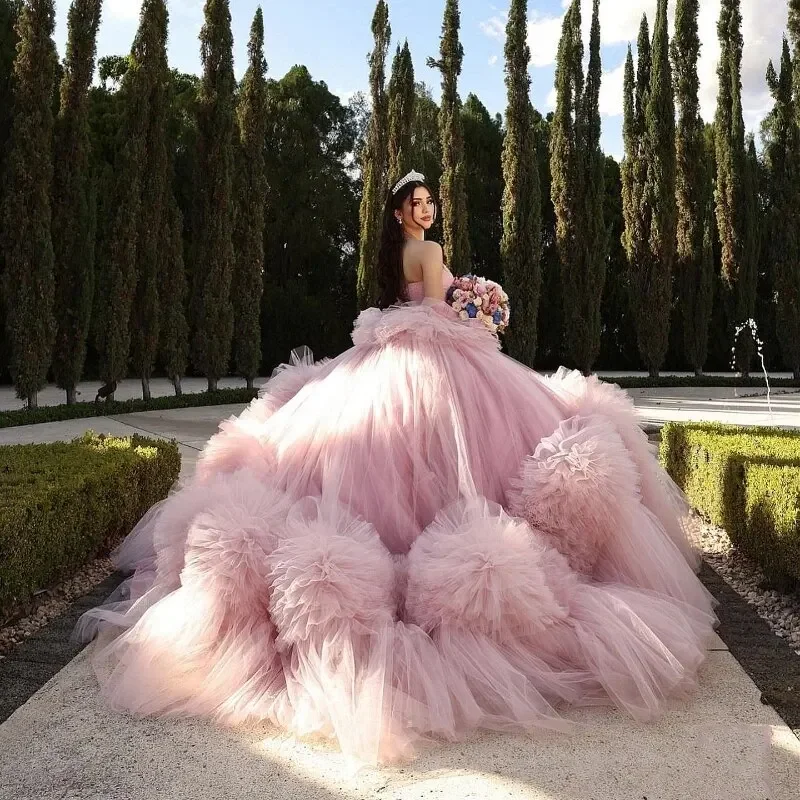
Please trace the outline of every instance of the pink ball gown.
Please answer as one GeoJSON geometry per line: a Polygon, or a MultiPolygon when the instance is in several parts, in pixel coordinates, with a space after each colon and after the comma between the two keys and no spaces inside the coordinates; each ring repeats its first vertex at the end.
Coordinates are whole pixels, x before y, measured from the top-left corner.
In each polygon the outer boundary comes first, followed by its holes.
{"type": "Polygon", "coordinates": [[[614,705],[641,721],[663,714],[669,699],[693,690],[715,620],[712,598],[695,575],[699,561],[685,524],[687,508],[681,494],[652,456],[624,392],[571,371],[545,378],[501,353],[497,339],[474,319],[464,323],[447,305],[423,300],[422,284],[411,284],[411,301],[384,311],[369,309],[359,316],[352,335],[354,346],[335,359],[314,363],[306,351],[278,370],[242,415],[224,421],[201,457],[195,476],[149,512],[116,553],[119,566],[134,572],[108,604],[86,613],[77,632],[85,638],[97,635],[93,658],[105,698],[114,709],[141,715],[200,715],[230,725],[266,721],[297,734],[333,737],[344,752],[370,764],[409,758],[421,740],[455,740],[479,728],[507,731],[572,728],[564,709],[587,705],[614,705]]]}

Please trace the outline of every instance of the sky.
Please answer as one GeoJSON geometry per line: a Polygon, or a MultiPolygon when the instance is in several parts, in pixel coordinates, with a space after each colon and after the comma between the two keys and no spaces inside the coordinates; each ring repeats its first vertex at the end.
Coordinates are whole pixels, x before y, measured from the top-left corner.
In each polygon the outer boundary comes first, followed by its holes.
{"type": "MultiPolygon", "coordinates": [[[[370,24],[376,0],[231,0],[237,77],[246,69],[246,47],[250,25],[257,6],[262,5],[265,20],[266,54],[271,78],[280,78],[295,64],[305,64],[315,79],[323,81],[346,101],[357,91],[368,91],[367,57],[372,45],[370,24]]],[[[462,99],[474,91],[492,114],[505,111],[503,52],[509,0],[461,0],[461,39],[466,53],[459,88],[462,99]]],[[[623,69],[628,42],[635,43],[642,14],[647,13],[652,28],[657,0],[601,0],[601,30],[603,73],[600,103],[603,120],[603,148],[618,159],[622,154],[621,130],[623,69]]],[[[745,44],[743,66],[743,105],[746,127],[758,134],[758,126],[772,104],[764,78],[769,59],[778,64],[787,13],[787,0],[741,0],[745,44]]],[[[426,57],[437,56],[445,0],[388,0],[393,38],[387,71],[396,45],[408,38],[415,66],[416,78],[431,86],[435,99],[439,97],[438,74],[426,66],[426,57]]],[[[533,104],[545,114],[554,107],[554,62],[566,0],[529,0],[529,34],[533,104]]],[[[171,21],[169,53],[172,67],[188,72],[200,72],[199,34],[202,23],[203,0],[168,0],[171,21]]],[[[136,29],[141,0],[106,0],[98,42],[98,56],[128,53],[136,29]]],[[[700,66],[702,116],[711,121],[716,97],[716,65],[719,53],[716,29],[720,0],[702,0],[699,24],[702,46],[700,66]]],[[[57,46],[64,56],[68,0],[57,0],[57,46]]],[[[592,0],[582,0],[584,36],[587,47],[592,0]]],[[[675,0],[670,0],[670,29],[674,18],[675,0]]]]}

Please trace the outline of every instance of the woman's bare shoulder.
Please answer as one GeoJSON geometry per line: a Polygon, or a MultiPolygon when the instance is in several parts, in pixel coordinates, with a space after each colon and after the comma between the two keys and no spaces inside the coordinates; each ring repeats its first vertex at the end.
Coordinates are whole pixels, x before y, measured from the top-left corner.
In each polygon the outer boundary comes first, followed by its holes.
{"type": "Polygon", "coordinates": [[[434,241],[417,241],[415,240],[408,243],[406,249],[406,254],[408,259],[418,265],[423,267],[428,266],[434,266],[443,262],[443,253],[441,245],[434,241]]]}

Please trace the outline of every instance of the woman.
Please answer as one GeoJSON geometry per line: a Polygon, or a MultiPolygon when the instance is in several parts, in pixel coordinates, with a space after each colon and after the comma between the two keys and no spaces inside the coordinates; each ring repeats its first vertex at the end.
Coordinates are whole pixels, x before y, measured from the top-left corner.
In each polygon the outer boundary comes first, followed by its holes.
{"type": "Polygon", "coordinates": [[[250,407],[222,425],[205,450],[194,478],[149,512],[117,553],[120,566],[135,570],[119,599],[83,618],[81,634],[100,632],[94,656],[105,695],[114,708],[139,714],[203,715],[228,724],[266,720],[297,733],[334,737],[345,752],[373,764],[411,756],[421,739],[456,739],[479,727],[500,730],[570,729],[560,710],[569,706],[613,704],[642,721],[662,714],[669,698],[693,689],[714,622],[711,598],[694,575],[698,560],[682,524],[687,510],[679,491],[653,459],[626,396],[619,389],[564,371],[548,380],[500,353],[497,338],[478,320],[463,321],[443,299],[453,278],[442,262],[442,248],[423,237],[436,218],[436,203],[422,176],[413,172],[393,186],[387,199],[378,267],[380,306],[361,313],[353,332],[354,346],[336,359],[314,364],[307,354],[276,372],[250,407]]]}

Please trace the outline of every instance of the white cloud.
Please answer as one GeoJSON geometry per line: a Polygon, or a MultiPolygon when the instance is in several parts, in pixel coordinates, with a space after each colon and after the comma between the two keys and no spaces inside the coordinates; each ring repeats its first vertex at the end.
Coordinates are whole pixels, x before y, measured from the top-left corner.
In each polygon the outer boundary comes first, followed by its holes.
{"type": "Polygon", "coordinates": [[[553,17],[533,11],[528,26],[528,42],[531,52],[531,63],[537,67],[546,66],[555,62],[556,58],[563,20],[563,17],[553,17]]]}
{"type": "Polygon", "coordinates": [[[484,33],[490,38],[500,41],[504,41],[505,37],[505,20],[499,17],[495,16],[486,21],[480,23],[480,26],[484,33]]]}
{"type": "MultiPolygon", "coordinates": [[[[771,106],[771,101],[764,77],[769,60],[778,61],[780,57],[782,34],[786,24],[786,5],[775,1],[766,3],[761,0],[742,0],[744,50],[742,72],[744,118],[748,129],[756,129],[771,106]]],[[[713,120],[717,91],[716,66],[720,54],[716,28],[721,0],[702,0],[699,16],[699,32],[702,45],[699,66],[701,111],[706,120],[713,120]]],[[[642,16],[646,12],[651,29],[654,22],[657,0],[603,0],[600,7],[601,41],[604,46],[631,43],[635,45],[642,16]]],[[[529,42],[534,67],[551,66],[555,61],[563,17],[532,11],[529,23],[529,42]]],[[[603,74],[603,86],[601,92],[601,113],[607,116],[616,116],[622,113],[622,80],[625,67],[621,65],[603,74]]],[[[499,41],[504,40],[505,20],[503,16],[497,15],[482,25],[486,34],[499,41]]],[[[582,0],[582,24],[584,41],[588,42],[591,13],[591,0],[582,0]]],[[[671,2],[669,8],[670,31],[674,26],[675,2],[671,2]]],[[[561,0],[562,8],[567,8],[571,0],[561,0]]]]}
{"type": "Polygon", "coordinates": [[[625,60],[619,66],[609,72],[604,72],[602,76],[599,103],[599,108],[601,115],[611,117],[618,116],[623,113],[623,94],[624,82],[625,60]]]}
{"type": "Polygon", "coordinates": [[[124,21],[138,21],[141,9],[142,0],[106,0],[104,11],[104,16],[109,19],[114,19],[124,21]]]}
{"type": "Polygon", "coordinates": [[[499,59],[497,55],[492,55],[488,60],[489,67],[490,66],[495,66],[497,63],[499,59]]]}

